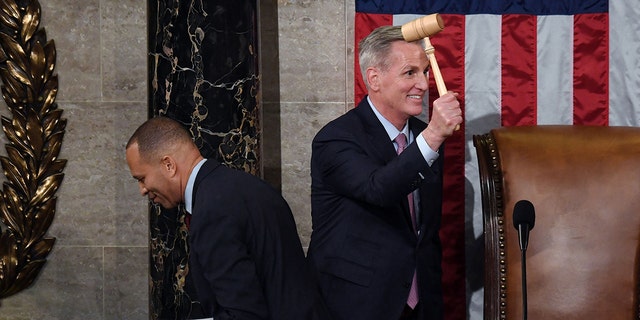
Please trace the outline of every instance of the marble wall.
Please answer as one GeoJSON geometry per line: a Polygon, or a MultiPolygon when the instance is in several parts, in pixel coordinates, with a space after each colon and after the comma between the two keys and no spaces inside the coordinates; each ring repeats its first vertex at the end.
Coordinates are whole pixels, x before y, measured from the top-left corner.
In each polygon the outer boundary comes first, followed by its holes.
{"type": "MultiPolygon", "coordinates": [[[[177,120],[191,133],[204,158],[214,159],[228,167],[261,176],[262,161],[261,148],[261,117],[259,60],[258,9],[256,0],[175,1],[171,0],[148,0],[149,60],[148,80],[149,84],[149,113],[155,116],[164,116],[177,120]]],[[[182,206],[175,210],[166,210],[154,205],[150,215],[150,319],[200,319],[208,316],[208,311],[202,309],[193,285],[189,265],[188,227],[184,219],[188,215],[182,206]]]]}
{"type": "Polygon", "coordinates": [[[280,97],[282,185],[282,192],[292,208],[298,224],[298,231],[304,247],[308,246],[311,231],[310,172],[311,142],[316,132],[328,122],[354,107],[353,99],[353,58],[354,50],[353,19],[355,7],[354,0],[278,0],[280,97]]]}
{"type": "MultiPolygon", "coordinates": [[[[60,158],[68,159],[64,180],[58,192],[57,213],[47,234],[57,239],[47,263],[32,287],[0,302],[0,319],[146,319],[148,314],[148,217],[146,201],[139,195],[136,183],[131,177],[124,161],[124,146],[129,135],[147,117],[146,44],[146,2],[139,0],[40,0],[42,16],[40,27],[46,30],[48,39],[55,41],[57,52],[56,72],[59,78],[57,102],[67,122],[60,158]]],[[[1,112],[6,115],[4,107],[1,112]]]]}
{"type": "MultiPolygon", "coordinates": [[[[141,197],[124,161],[124,144],[134,129],[147,118],[147,9],[145,0],[41,0],[42,24],[49,39],[54,39],[57,50],[57,71],[60,81],[57,101],[68,123],[60,157],[68,160],[58,202],[56,217],[48,234],[58,239],[46,265],[33,287],[0,302],[0,319],[149,319],[148,258],[148,213],[146,201],[141,197]]],[[[263,61],[264,176],[269,182],[280,186],[294,213],[303,245],[307,246],[311,229],[309,160],[311,139],[320,127],[353,106],[353,0],[260,0],[260,18],[263,61]]]]}

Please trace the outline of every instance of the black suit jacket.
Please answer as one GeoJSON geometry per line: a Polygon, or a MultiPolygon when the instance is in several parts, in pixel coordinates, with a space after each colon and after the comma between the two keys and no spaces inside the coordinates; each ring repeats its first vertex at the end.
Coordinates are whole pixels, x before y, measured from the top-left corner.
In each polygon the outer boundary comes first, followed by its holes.
{"type": "Polygon", "coordinates": [[[197,175],[194,186],[192,216],[190,226],[190,267],[198,296],[205,309],[212,313],[216,320],[237,319],[269,319],[274,320],[327,319],[314,278],[305,259],[292,214],[288,205],[278,192],[263,181],[247,173],[228,168],[209,158],[203,165],[197,175]]]}
{"type": "MultiPolygon", "coordinates": [[[[442,148],[439,157],[430,168],[415,143],[410,144],[402,154],[398,155],[384,128],[375,115],[365,98],[357,107],[326,125],[313,140],[311,165],[312,187],[312,217],[313,229],[308,256],[316,270],[321,290],[331,314],[335,319],[356,320],[383,320],[398,319],[406,303],[414,270],[417,269],[420,303],[420,319],[442,319],[441,268],[441,246],[439,236],[442,196],[442,148]],[[413,233],[406,195],[419,187],[420,204],[419,213],[419,235],[413,233]]],[[[410,129],[416,137],[426,127],[425,123],[412,117],[409,121],[410,129]]]]}

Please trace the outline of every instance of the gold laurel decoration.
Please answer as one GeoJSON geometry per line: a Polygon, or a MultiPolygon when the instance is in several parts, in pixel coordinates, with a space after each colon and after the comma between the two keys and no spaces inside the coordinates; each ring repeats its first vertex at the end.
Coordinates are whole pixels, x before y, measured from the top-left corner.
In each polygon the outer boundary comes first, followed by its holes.
{"type": "Polygon", "coordinates": [[[0,73],[2,95],[13,118],[1,117],[2,127],[8,141],[5,145],[7,156],[1,156],[0,161],[6,180],[0,193],[0,277],[0,299],[16,294],[31,285],[43,267],[56,239],[45,235],[54,218],[57,198],[55,194],[64,178],[63,170],[67,160],[58,159],[67,119],[61,119],[62,111],[55,102],[58,88],[58,79],[54,72],[56,52],[53,40],[47,41],[45,29],[38,29],[41,16],[41,8],[38,1],[28,1],[0,0],[0,73]],[[3,231],[2,224],[6,227],[3,231]]]}

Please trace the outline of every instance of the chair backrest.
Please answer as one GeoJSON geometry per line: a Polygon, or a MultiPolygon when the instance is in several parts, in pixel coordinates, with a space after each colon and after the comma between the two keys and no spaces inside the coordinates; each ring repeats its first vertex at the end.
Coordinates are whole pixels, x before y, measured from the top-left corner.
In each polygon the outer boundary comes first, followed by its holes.
{"type": "Polygon", "coordinates": [[[534,204],[536,214],[534,227],[531,231],[526,255],[527,299],[528,318],[535,320],[608,319],[640,319],[639,292],[638,286],[640,241],[640,128],[628,127],[558,126],[505,127],[494,129],[486,134],[473,136],[478,159],[482,199],[485,251],[484,319],[523,319],[521,256],[516,229],[513,225],[513,207],[520,200],[529,200],[534,204]]]}

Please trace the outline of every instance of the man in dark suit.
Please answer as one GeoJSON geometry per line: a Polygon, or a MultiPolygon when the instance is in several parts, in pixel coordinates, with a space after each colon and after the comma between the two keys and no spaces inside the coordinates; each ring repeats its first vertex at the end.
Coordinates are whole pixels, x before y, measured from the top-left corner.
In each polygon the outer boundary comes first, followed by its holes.
{"type": "Polygon", "coordinates": [[[311,165],[312,189],[312,218],[313,228],[308,256],[316,270],[322,293],[332,316],[340,320],[442,319],[441,254],[439,231],[441,216],[443,142],[462,121],[462,112],[455,93],[447,93],[435,101],[428,125],[415,117],[422,112],[423,99],[428,88],[428,61],[420,42],[404,42],[400,27],[386,26],[375,30],[360,43],[359,59],[368,94],[357,107],[326,125],[313,139],[311,165]]]}
{"type": "Polygon", "coordinates": [[[192,216],[189,231],[190,255],[190,271],[193,277],[198,297],[205,308],[216,320],[237,319],[267,319],[274,320],[327,319],[326,310],[318,292],[316,283],[305,259],[292,214],[287,203],[277,191],[261,180],[247,173],[225,167],[211,159],[204,159],[188,133],[178,122],[165,117],[155,117],[142,124],[131,137],[126,148],[126,158],[133,177],[138,181],[141,193],[154,203],[167,208],[173,208],[184,204],[187,212],[192,216]]]}

